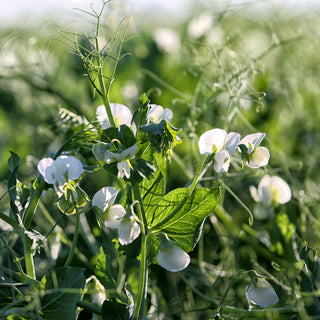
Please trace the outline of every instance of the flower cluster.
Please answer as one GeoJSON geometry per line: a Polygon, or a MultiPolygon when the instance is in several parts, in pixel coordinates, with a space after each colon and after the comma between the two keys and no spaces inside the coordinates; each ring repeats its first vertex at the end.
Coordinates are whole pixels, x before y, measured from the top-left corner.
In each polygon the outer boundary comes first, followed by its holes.
{"type": "Polygon", "coordinates": [[[268,149],[260,146],[260,144],[265,136],[265,133],[257,133],[248,135],[241,140],[240,139],[240,134],[235,132],[228,133],[224,130],[219,128],[207,131],[200,136],[198,143],[200,154],[205,155],[212,155],[214,160],[214,171],[224,173],[229,170],[231,156],[237,148],[241,153],[243,159],[247,166],[253,168],[259,168],[268,164],[270,156],[268,149]]]}

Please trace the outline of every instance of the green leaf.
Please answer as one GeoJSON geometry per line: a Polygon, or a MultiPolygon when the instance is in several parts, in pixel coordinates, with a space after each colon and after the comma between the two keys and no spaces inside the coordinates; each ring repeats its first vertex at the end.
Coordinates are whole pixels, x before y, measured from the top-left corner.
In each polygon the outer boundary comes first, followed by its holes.
{"type": "Polygon", "coordinates": [[[102,137],[101,138],[103,142],[111,143],[113,139],[119,139],[119,133],[118,128],[112,127],[110,127],[103,131],[102,137]]]}
{"type": "Polygon", "coordinates": [[[10,174],[8,180],[8,192],[10,200],[10,205],[11,209],[15,215],[16,214],[19,213],[19,208],[18,208],[16,203],[17,197],[17,182],[18,172],[20,161],[20,159],[18,155],[11,151],[10,152],[11,156],[8,160],[8,164],[10,172],[10,174]]]}
{"type": "Polygon", "coordinates": [[[191,251],[198,242],[204,220],[216,207],[220,194],[220,189],[218,188],[211,190],[204,188],[198,188],[189,196],[189,189],[185,188],[177,188],[166,195],[157,203],[146,207],[146,213],[148,224],[156,231],[165,233],[181,247],[185,251],[191,251]]]}
{"type": "Polygon", "coordinates": [[[125,320],[130,319],[130,306],[122,302],[120,302],[115,299],[110,299],[112,300],[105,300],[102,306],[102,320],[125,320]]]}
{"type": "Polygon", "coordinates": [[[10,152],[11,156],[10,157],[8,160],[8,166],[11,173],[12,173],[17,170],[20,164],[20,160],[19,156],[15,153],[11,151],[10,152]]]}
{"type": "Polygon", "coordinates": [[[119,129],[119,139],[121,142],[124,147],[125,145],[125,148],[128,148],[134,145],[136,141],[136,140],[132,131],[129,127],[125,125],[121,125],[119,129]]]}
{"type": "Polygon", "coordinates": [[[81,292],[85,285],[84,268],[68,267],[63,267],[55,270],[43,277],[41,281],[42,289],[45,290],[45,294],[41,300],[41,313],[46,320],[69,320],[76,319],[76,303],[80,298],[81,292]]]}

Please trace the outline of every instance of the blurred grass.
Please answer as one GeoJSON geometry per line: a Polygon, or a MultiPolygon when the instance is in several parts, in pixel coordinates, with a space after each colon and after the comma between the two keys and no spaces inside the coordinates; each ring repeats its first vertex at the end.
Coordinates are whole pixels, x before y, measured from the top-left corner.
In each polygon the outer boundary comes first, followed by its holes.
{"type": "MultiPolygon", "coordinates": [[[[169,26],[181,41],[174,47],[156,41],[154,33],[160,25],[145,26],[136,22],[135,29],[130,32],[140,35],[126,44],[125,51],[131,53],[119,65],[111,96],[111,101],[124,103],[134,110],[138,105],[139,95],[146,91],[152,102],[172,109],[174,113],[173,126],[184,128],[181,137],[184,142],[176,148],[176,159],[168,167],[168,187],[184,186],[200,158],[197,147],[198,135],[216,126],[240,132],[242,136],[257,131],[268,133],[264,143],[270,150],[271,158],[268,168],[254,171],[245,169],[241,174],[237,168],[222,180],[251,209],[254,203],[249,194],[249,185],[256,185],[265,173],[279,175],[289,183],[293,194],[292,202],[278,210],[278,219],[288,216],[288,221],[255,222],[252,228],[247,225],[248,215],[242,206],[228,191],[224,191],[223,205],[205,225],[203,238],[192,255],[194,263],[182,279],[177,275],[165,275],[173,290],[167,290],[154,278],[154,286],[159,285],[161,292],[154,293],[159,299],[159,309],[164,308],[167,314],[181,310],[185,319],[194,319],[195,314],[209,316],[210,312],[190,311],[199,308],[206,308],[206,303],[200,303],[189,282],[208,295],[222,296],[233,274],[238,270],[254,268],[261,274],[270,274],[276,286],[282,306],[290,305],[291,297],[297,298],[298,269],[293,264],[299,251],[305,242],[319,252],[320,236],[320,214],[319,210],[320,190],[320,72],[319,16],[316,10],[301,14],[271,11],[250,16],[246,10],[217,10],[205,10],[212,18],[212,26],[197,38],[188,34],[192,13],[187,20],[169,26]],[[261,243],[271,242],[272,246],[261,247],[261,243]],[[275,267],[270,261],[276,261],[280,268],[275,267]]],[[[57,25],[52,24],[42,28],[16,28],[1,30],[0,55],[0,180],[6,179],[8,174],[6,162],[11,149],[23,159],[20,175],[21,181],[30,181],[37,175],[36,166],[39,160],[58,148],[63,143],[64,135],[58,115],[59,106],[84,115],[91,121],[95,119],[95,109],[101,102],[93,93],[80,61],[61,40],[57,25]]],[[[243,283],[239,279],[226,299],[235,306],[243,308],[243,283]]],[[[86,177],[84,188],[90,191],[104,185],[108,177],[92,175],[86,177]]],[[[210,187],[220,182],[209,177],[202,185],[210,187]]],[[[161,277],[165,271],[154,265],[151,272],[161,277]]]]}

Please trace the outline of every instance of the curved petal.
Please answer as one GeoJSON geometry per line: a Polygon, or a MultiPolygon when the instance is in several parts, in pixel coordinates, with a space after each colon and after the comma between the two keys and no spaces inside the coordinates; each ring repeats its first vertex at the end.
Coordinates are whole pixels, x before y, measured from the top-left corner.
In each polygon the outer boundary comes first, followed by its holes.
{"type": "Polygon", "coordinates": [[[272,216],[272,209],[261,204],[257,204],[254,208],[253,211],[254,217],[258,220],[262,220],[266,219],[271,216],[272,216]]]}
{"type": "Polygon", "coordinates": [[[246,293],[247,298],[249,302],[258,305],[262,307],[268,307],[275,304],[279,301],[279,299],[274,289],[271,285],[270,283],[263,279],[258,278],[256,282],[256,285],[251,285],[248,289],[246,293]]]}
{"type": "Polygon", "coordinates": [[[121,125],[127,125],[128,127],[131,125],[132,117],[132,113],[130,109],[126,106],[122,104],[116,103],[111,103],[110,106],[112,114],[113,115],[116,126],[118,127],[121,125]]]}
{"type": "Polygon", "coordinates": [[[125,160],[117,163],[118,173],[118,179],[123,178],[125,175],[128,180],[130,177],[130,167],[129,160],[125,160]]]}
{"type": "Polygon", "coordinates": [[[97,119],[100,124],[101,128],[104,130],[110,127],[111,127],[106,110],[105,106],[103,105],[101,105],[97,107],[96,111],[96,115],[97,119]]]}
{"type": "Polygon", "coordinates": [[[189,265],[190,261],[190,256],[180,248],[176,245],[172,245],[169,247],[160,248],[160,251],[157,257],[158,262],[160,266],[161,266],[167,270],[172,272],[176,272],[184,269],[189,265]]]}
{"type": "Polygon", "coordinates": [[[107,145],[105,144],[99,143],[95,143],[92,148],[92,152],[97,160],[100,161],[105,161],[105,153],[107,150],[107,145]]]}
{"type": "Polygon", "coordinates": [[[161,121],[163,119],[167,120],[169,122],[172,120],[173,114],[172,110],[168,108],[164,109],[161,105],[151,104],[150,103],[150,108],[148,112],[147,117],[148,121],[153,123],[157,123],[161,121]]]}
{"type": "Polygon", "coordinates": [[[141,231],[140,226],[136,221],[130,219],[124,218],[121,222],[119,228],[119,241],[121,245],[125,245],[129,244],[139,237],[141,231]]]}
{"type": "Polygon", "coordinates": [[[260,168],[258,167],[266,166],[268,163],[270,158],[270,154],[268,149],[264,147],[257,147],[249,156],[249,161],[247,162],[247,166],[253,168],[260,168]]]}
{"type": "Polygon", "coordinates": [[[232,155],[236,149],[239,143],[240,139],[240,134],[235,132],[230,132],[226,137],[224,145],[224,148],[228,151],[230,155],[232,155]]]}
{"type": "Polygon", "coordinates": [[[97,191],[93,197],[92,202],[92,206],[96,206],[102,210],[104,213],[108,207],[112,206],[119,192],[119,189],[118,191],[113,187],[104,187],[97,191]]]}
{"type": "Polygon", "coordinates": [[[134,145],[124,150],[120,153],[120,156],[121,160],[132,159],[134,158],[136,150],[138,149],[138,146],[136,145],[134,145]]]}
{"type": "MultiPolygon", "coordinates": [[[[67,180],[75,180],[79,178],[82,175],[83,171],[83,166],[80,160],[72,156],[68,156],[64,161],[65,161],[66,171],[67,177],[66,175],[67,180]]],[[[60,157],[58,157],[56,161],[57,162],[58,162],[60,157]]]]}
{"type": "Polygon", "coordinates": [[[126,212],[123,206],[119,204],[118,204],[111,206],[107,211],[105,216],[105,220],[104,222],[105,226],[106,226],[113,229],[118,228],[120,224],[123,217],[125,216],[126,212]]]}
{"type": "Polygon", "coordinates": [[[55,182],[56,168],[54,164],[54,160],[51,158],[45,158],[39,161],[37,168],[39,172],[43,177],[45,181],[49,184],[53,184],[55,182]]]}
{"type": "Polygon", "coordinates": [[[256,147],[258,147],[264,138],[266,134],[264,133],[253,133],[255,134],[250,134],[243,138],[239,143],[239,144],[243,144],[248,148],[247,153],[250,154],[251,154],[256,147]]]}
{"type": "Polygon", "coordinates": [[[198,143],[200,154],[211,154],[222,149],[224,145],[225,139],[227,135],[226,131],[222,129],[214,129],[207,131],[200,136],[198,143]]]}
{"type": "Polygon", "coordinates": [[[122,160],[120,154],[111,152],[112,151],[106,150],[104,156],[104,161],[108,164],[113,162],[117,162],[122,160]]]}
{"type": "Polygon", "coordinates": [[[286,202],[290,201],[291,197],[291,192],[290,188],[286,182],[284,180],[277,176],[272,176],[271,179],[271,188],[273,189],[274,193],[274,200],[279,203],[282,204],[286,203],[286,202]]]}
{"type": "Polygon", "coordinates": [[[215,161],[214,162],[214,168],[216,172],[227,172],[229,168],[230,162],[230,156],[228,152],[229,151],[223,150],[218,152],[217,152],[214,157],[215,161]]]}

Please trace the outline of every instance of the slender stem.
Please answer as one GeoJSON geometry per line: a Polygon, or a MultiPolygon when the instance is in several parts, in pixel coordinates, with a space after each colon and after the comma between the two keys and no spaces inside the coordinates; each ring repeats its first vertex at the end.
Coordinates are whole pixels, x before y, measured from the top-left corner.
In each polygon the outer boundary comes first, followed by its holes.
{"type": "Polygon", "coordinates": [[[80,228],[80,213],[77,211],[76,210],[75,217],[76,215],[76,220],[75,231],[73,239],[72,246],[71,246],[69,254],[64,266],[69,266],[69,263],[70,265],[72,259],[75,252],[76,246],[78,239],[79,232],[80,228]]]}
{"type": "Polygon", "coordinates": [[[97,314],[101,316],[101,307],[97,306],[97,305],[80,300],[77,301],[77,306],[81,307],[83,309],[91,311],[93,313],[97,314]]]}
{"type": "Polygon", "coordinates": [[[137,207],[138,215],[140,221],[141,233],[141,252],[140,267],[139,282],[138,291],[135,309],[134,318],[136,320],[140,320],[144,319],[145,313],[146,298],[147,290],[148,275],[147,254],[147,235],[148,231],[147,222],[141,196],[140,190],[138,184],[134,184],[133,187],[134,196],[138,203],[137,207]]]}
{"type": "Polygon", "coordinates": [[[23,244],[24,248],[25,256],[26,269],[27,275],[33,279],[37,278],[36,277],[35,273],[34,264],[31,247],[32,247],[32,242],[28,235],[24,234],[23,239],[23,244]]]}

